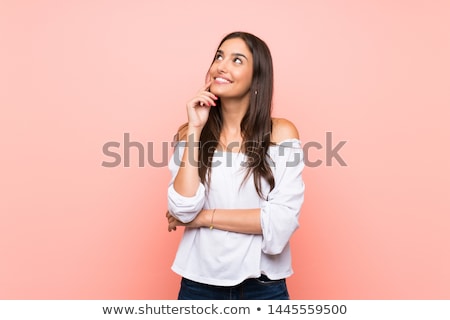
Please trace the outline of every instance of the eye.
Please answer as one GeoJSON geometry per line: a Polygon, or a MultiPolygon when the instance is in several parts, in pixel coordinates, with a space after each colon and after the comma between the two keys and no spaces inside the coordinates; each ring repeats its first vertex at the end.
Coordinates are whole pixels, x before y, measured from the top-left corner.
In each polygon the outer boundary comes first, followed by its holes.
{"type": "Polygon", "coordinates": [[[223,60],[223,58],[222,54],[218,53],[217,53],[215,57],[215,60],[223,60]]]}
{"type": "Polygon", "coordinates": [[[238,64],[242,64],[242,60],[241,59],[236,57],[233,61],[238,64]]]}

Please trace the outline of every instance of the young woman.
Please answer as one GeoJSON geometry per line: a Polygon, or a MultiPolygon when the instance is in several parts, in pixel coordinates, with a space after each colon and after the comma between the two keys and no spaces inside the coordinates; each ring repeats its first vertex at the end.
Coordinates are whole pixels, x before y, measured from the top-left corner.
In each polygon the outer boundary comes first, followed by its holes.
{"type": "Polygon", "coordinates": [[[265,42],[250,33],[235,32],[226,36],[220,43],[207,75],[206,83],[187,104],[187,123],[181,127],[177,135],[178,141],[169,165],[172,177],[168,190],[168,231],[180,226],[186,227],[171,270],[182,276],[178,299],[248,299],[264,300],[289,298],[285,279],[293,273],[289,240],[298,226],[299,213],[304,197],[304,184],[302,179],[303,155],[296,127],[289,120],[271,117],[273,85],[273,68],[271,54],[265,42]]]}

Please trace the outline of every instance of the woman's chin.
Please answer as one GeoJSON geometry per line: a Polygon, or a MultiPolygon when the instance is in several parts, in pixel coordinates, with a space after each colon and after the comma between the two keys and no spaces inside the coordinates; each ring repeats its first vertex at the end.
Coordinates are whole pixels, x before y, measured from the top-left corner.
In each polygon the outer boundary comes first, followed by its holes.
{"type": "Polygon", "coordinates": [[[221,90],[217,90],[217,88],[215,87],[210,87],[209,91],[215,95],[216,96],[220,98],[223,93],[221,90]]]}

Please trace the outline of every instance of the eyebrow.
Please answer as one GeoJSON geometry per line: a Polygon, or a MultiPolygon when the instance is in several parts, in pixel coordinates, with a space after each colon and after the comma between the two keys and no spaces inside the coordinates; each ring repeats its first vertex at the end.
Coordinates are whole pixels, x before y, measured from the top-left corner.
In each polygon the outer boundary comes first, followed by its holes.
{"type": "MultiPolygon", "coordinates": [[[[243,54],[239,53],[232,53],[231,55],[245,58],[248,62],[248,58],[243,54]]],[[[224,54],[223,50],[217,50],[217,53],[224,54]]]]}

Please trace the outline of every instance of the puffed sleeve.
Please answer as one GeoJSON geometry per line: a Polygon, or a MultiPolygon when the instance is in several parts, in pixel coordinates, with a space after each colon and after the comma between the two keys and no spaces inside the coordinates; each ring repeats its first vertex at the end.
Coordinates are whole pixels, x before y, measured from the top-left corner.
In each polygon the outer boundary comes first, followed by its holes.
{"type": "Polygon", "coordinates": [[[302,174],[304,167],[304,156],[299,139],[289,139],[274,148],[271,153],[272,161],[272,171],[274,175],[275,183],[275,187],[268,195],[267,200],[262,202],[261,211],[261,222],[263,237],[262,251],[267,254],[275,255],[281,253],[288,243],[295,230],[299,227],[299,218],[300,210],[304,200],[304,194],[305,186],[302,178],[302,174]]]}
{"type": "Polygon", "coordinates": [[[180,167],[181,162],[186,142],[181,140],[175,147],[174,152],[170,160],[168,165],[171,175],[171,180],[168,187],[168,209],[171,215],[175,217],[183,223],[187,223],[193,220],[202,209],[205,202],[205,189],[204,184],[200,183],[195,195],[191,197],[187,197],[180,194],[173,188],[173,183],[180,167]]]}

